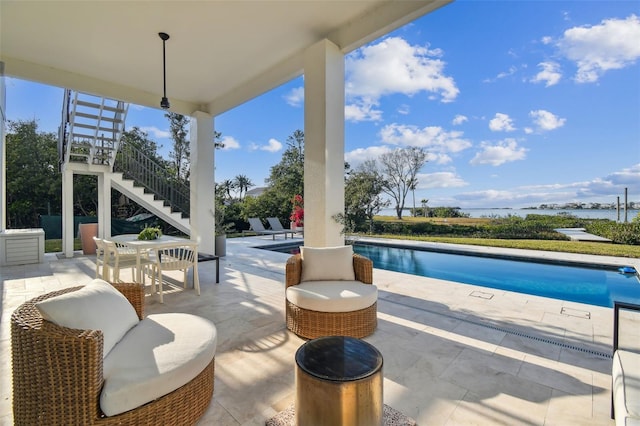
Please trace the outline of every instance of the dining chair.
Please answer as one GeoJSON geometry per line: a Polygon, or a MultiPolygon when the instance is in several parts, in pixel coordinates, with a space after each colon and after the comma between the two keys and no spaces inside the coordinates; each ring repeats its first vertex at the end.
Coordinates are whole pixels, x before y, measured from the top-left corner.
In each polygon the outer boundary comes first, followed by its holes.
{"type": "MultiPolygon", "coordinates": [[[[138,264],[138,260],[135,251],[121,245],[113,241],[103,240],[104,247],[103,268],[103,279],[109,282],[109,270],[113,270],[113,282],[120,282],[120,270],[124,269],[131,268],[132,272],[132,277],[136,276],[135,272],[138,264]],[[107,272],[105,276],[105,271],[107,272]]],[[[152,288],[155,280],[155,262],[148,255],[140,256],[139,263],[141,269],[145,270],[151,267],[152,273],[152,288]]],[[[144,285],[145,274],[141,274],[142,278],[144,285]]]]}
{"type": "Polygon", "coordinates": [[[95,243],[96,247],[96,269],[95,278],[100,278],[104,279],[108,281],[109,272],[108,267],[105,263],[105,259],[106,247],[103,239],[94,236],[93,239],[95,243]]]}
{"type": "MultiPolygon", "coordinates": [[[[163,271],[183,271],[183,286],[187,289],[188,273],[189,268],[193,268],[193,286],[199,296],[200,294],[200,289],[197,264],[198,260],[197,249],[197,243],[186,243],[180,245],[157,249],[155,257],[155,269],[157,273],[159,290],[159,295],[160,303],[163,303],[163,271]]],[[[155,281],[152,286],[155,292],[155,281]]]]}

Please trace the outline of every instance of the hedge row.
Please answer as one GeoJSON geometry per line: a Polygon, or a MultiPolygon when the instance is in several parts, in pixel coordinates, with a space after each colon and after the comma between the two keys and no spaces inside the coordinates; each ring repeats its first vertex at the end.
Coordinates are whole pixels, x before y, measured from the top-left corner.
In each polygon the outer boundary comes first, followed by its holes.
{"type": "Polygon", "coordinates": [[[566,236],[555,231],[556,228],[585,228],[587,232],[610,239],[614,242],[621,244],[640,245],[640,222],[618,223],[605,219],[588,219],[565,215],[552,216],[531,214],[523,218],[515,216],[492,219],[489,224],[469,225],[423,222],[398,222],[378,221],[374,222],[373,232],[377,234],[435,236],[450,237],[462,237],[496,239],[527,239],[550,240],[567,240],[566,236]]]}

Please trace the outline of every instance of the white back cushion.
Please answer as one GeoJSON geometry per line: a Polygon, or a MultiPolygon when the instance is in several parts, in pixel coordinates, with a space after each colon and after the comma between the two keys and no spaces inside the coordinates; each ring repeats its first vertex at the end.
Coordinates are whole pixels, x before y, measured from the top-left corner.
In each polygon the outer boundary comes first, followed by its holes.
{"type": "Polygon", "coordinates": [[[346,246],[319,248],[305,247],[301,247],[302,269],[301,281],[327,281],[346,280],[351,281],[355,280],[355,275],[353,267],[353,249],[351,245],[346,246]]]}
{"type": "Polygon", "coordinates": [[[103,352],[103,359],[124,335],[134,326],[140,322],[135,310],[126,297],[105,280],[96,279],[81,289],[38,302],[36,306],[43,318],[60,326],[83,330],[101,330],[103,334],[104,345],[103,352]]]}

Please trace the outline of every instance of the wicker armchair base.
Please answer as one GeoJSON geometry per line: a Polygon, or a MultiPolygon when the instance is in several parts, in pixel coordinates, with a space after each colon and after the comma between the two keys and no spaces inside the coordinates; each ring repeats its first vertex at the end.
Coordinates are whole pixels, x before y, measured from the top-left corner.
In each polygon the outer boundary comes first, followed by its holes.
{"type": "Polygon", "coordinates": [[[377,326],[377,302],[365,309],[349,312],[320,312],[301,308],[287,300],[286,303],[286,318],[287,328],[302,338],[313,339],[320,337],[336,335],[360,338],[366,337],[374,332],[377,326]]]}
{"type": "Polygon", "coordinates": [[[195,425],[209,407],[212,398],[214,387],[214,358],[202,372],[188,383],[168,394],[133,410],[111,417],[103,417],[96,419],[94,425],[145,425],[149,426],[162,425],[195,425]]]}

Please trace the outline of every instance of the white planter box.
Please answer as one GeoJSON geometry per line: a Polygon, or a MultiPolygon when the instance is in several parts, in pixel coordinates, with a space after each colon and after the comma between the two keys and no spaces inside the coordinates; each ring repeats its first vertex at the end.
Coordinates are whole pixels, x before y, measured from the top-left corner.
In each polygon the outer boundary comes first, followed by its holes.
{"type": "Polygon", "coordinates": [[[0,265],[5,266],[42,263],[44,259],[44,230],[40,228],[32,229],[11,229],[0,232],[0,265]]]}

